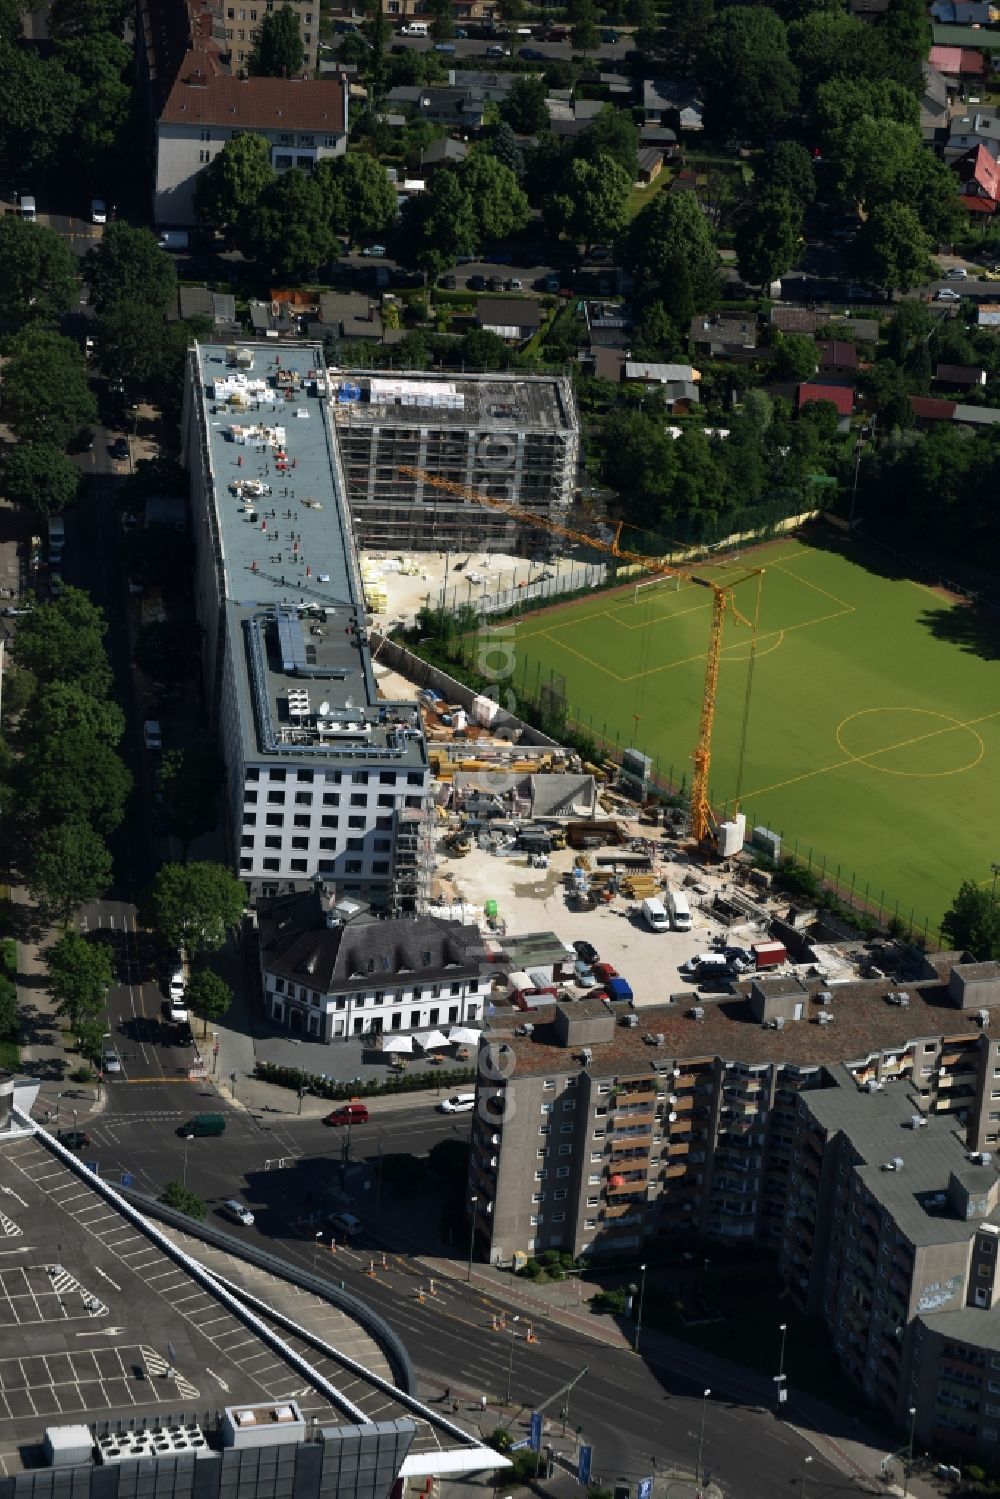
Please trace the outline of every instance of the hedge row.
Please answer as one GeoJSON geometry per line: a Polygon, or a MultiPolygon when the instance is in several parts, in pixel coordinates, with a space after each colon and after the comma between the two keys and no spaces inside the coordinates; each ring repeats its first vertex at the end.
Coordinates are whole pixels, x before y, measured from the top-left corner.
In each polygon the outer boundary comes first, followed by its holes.
{"type": "Polygon", "coordinates": [[[353,1079],[338,1079],[309,1074],[294,1068],[268,1063],[256,1063],[255,1074],[258,1079],[297,1091],[301,1089],[316,1096],[333,1100],[348,1100],[356,1098],[386,1096],[428,1090],[435,1088],[469,1086],[475,1082],[476,1072],[474,1068],[443,1068],[417,1073],[406,1073],[386,1081],[353,1079]]]}

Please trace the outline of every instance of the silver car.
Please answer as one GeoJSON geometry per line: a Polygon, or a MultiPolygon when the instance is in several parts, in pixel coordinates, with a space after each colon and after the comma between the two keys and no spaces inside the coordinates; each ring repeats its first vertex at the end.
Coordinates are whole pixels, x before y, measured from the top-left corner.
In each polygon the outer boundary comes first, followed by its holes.
{"type": "Polygon", "coordinates": [[[253,1212],[238,1199],[233,1198],[226,1201],[223,1205],[222,1211],[225,1216],[243,1226],[252,1226],[255,1220],[253,1212]]]}
{"type": "Polygon", "coordinates": [[[103,1070],[105,1074],[122,1074],[122,1065],[119,1055],[114,1047],[106,1047],[103,1053],[102,1062],[103,1070]]]}

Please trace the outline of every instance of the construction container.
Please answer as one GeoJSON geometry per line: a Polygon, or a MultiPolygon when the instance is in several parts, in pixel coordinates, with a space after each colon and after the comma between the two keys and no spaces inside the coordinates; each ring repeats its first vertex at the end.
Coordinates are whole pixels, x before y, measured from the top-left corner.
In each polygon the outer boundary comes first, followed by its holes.
{"type": "Polygon", "coordinates": [[[752,944],[751,948],[757,969],[764,969],[779,965],[787,961],[787,952],[783,943],[775,941],[763,943],[752,944]]]}

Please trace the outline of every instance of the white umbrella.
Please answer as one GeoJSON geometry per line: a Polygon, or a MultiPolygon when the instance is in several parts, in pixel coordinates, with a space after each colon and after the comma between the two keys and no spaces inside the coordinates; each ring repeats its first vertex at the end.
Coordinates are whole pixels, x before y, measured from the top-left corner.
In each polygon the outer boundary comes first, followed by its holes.
{"type": "Polygon", "coordinates": [[[385,1053],[412,1053],[413,1047],[413,1039],[410,1034],[383,1037],[381,1050],[385,1053]]]}
{"type": "Polygon", "coordinates": [[[482,1032],[478,1029],[455,1025],[449,1028],[448,1043],[467,1046],[477,1045],[482,1032]]]}
{"type": "Polygon", "coordinates": [[[415,1038],[424,1051],[446,1047],[451,1044],[446,1036],[439,1030],[433,1030],[426,1035],[415,1038]]]}

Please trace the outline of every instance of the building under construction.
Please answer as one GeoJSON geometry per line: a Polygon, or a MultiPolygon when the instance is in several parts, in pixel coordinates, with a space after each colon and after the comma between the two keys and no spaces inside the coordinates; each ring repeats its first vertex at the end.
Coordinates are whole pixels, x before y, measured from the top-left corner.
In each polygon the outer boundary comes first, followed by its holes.
{"type": "Polygon", "coordinates": [[[332,391],[332,405],[348,497],[359,545],[372,549],[497,551],[527,555],[549,554],[559,539],[494,509],[478,507],[400,470],[417,470],[555,519],[563,517],[572,503],[578,462],[579,422],[570,382],[566,376],[483,375],[442,378],[413,373],[375,376],[345,372],[332,391]]]}

